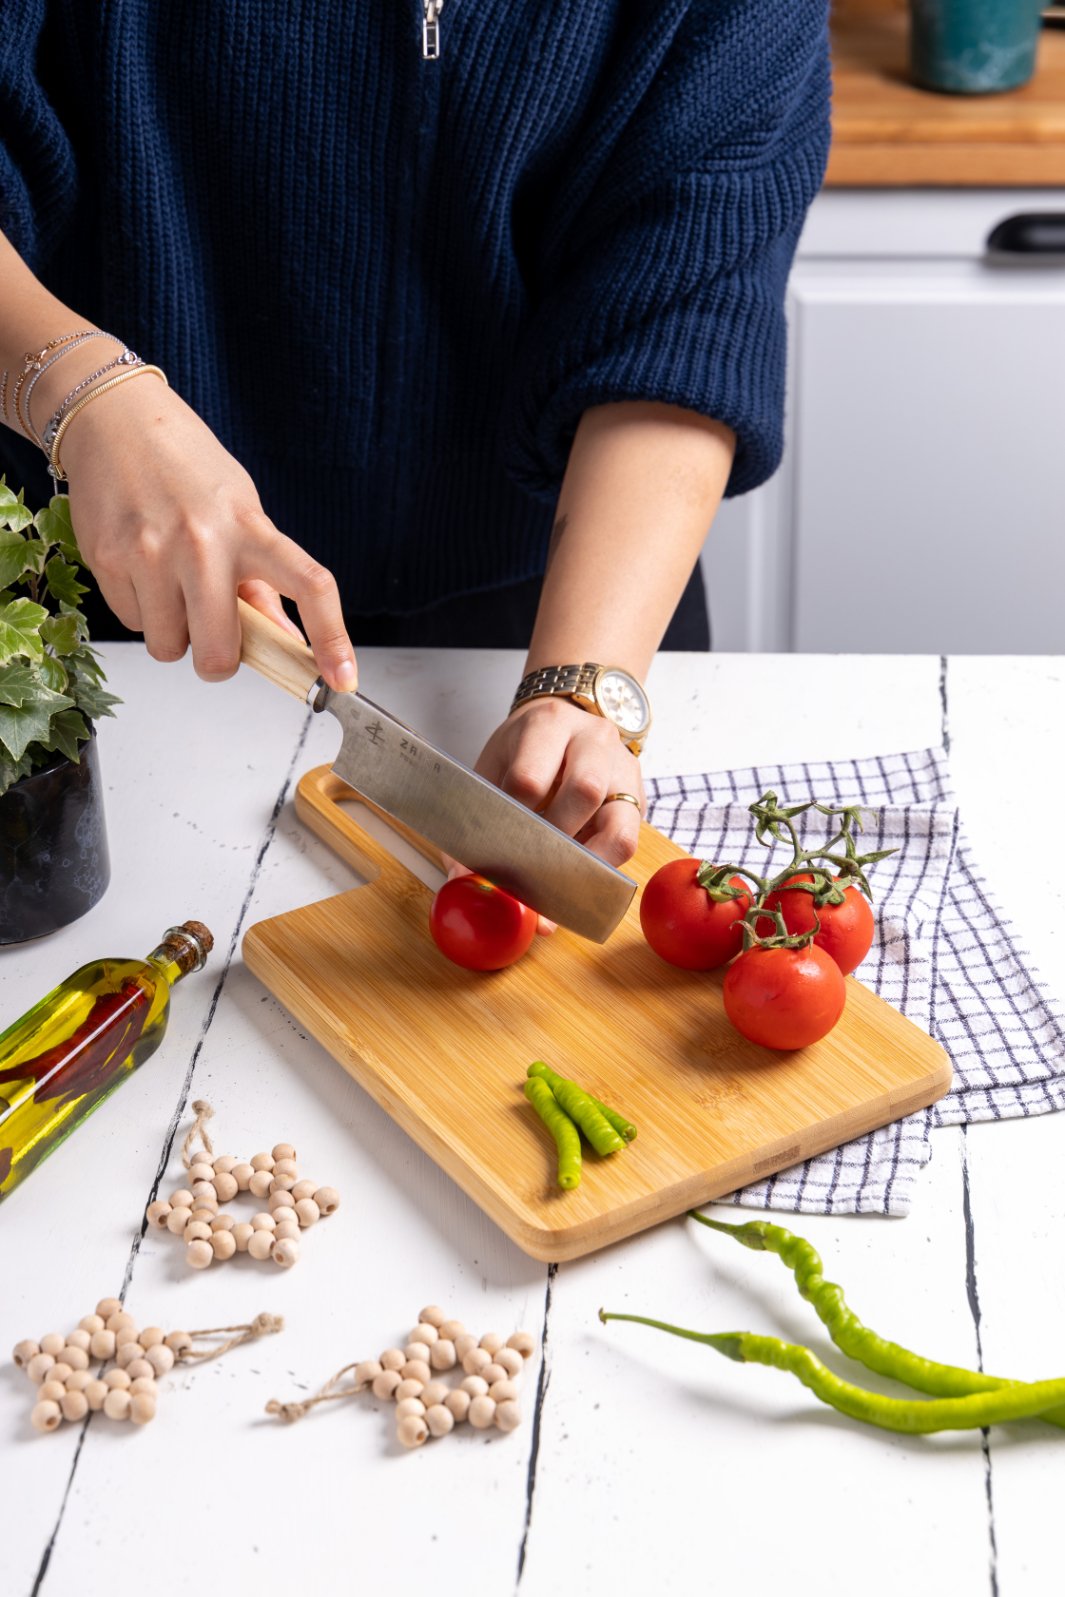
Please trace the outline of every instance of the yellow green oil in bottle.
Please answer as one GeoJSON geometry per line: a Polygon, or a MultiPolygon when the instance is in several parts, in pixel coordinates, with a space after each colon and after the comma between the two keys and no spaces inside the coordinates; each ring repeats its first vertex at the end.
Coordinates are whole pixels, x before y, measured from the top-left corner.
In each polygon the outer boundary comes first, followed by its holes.
{"type": "Polygon", "coordinates": [[[159,945],[144,959],[103,958],[82,966],[0,1035],[0,1197],[1,1201],[160,1045],[166,1029],[172,988],[185,974],[201,969],[214,942],[210,932],[200,922],[190,921],[167,931],[159,945]]]}

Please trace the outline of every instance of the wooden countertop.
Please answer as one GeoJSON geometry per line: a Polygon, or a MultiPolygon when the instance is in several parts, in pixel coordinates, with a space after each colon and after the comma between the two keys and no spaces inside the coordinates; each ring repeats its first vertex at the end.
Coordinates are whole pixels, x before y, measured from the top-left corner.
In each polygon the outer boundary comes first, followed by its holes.
{"type": "Polygon", "coordinates": [[[900,187],[927,186],[1005,187],[1065,186],[1065,29],[1043,28],[1035,77],[1024,87],[998,95],[974,96],[939,94],[918,88],[908,80],[908,20],[905,6],[866,3],[837,4],[834,19],[834,133],[825,186],[900,187]]]}

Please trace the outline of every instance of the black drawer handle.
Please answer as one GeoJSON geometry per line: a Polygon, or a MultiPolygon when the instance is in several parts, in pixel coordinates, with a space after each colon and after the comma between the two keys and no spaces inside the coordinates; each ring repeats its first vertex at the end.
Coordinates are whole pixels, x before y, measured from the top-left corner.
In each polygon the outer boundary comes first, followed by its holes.
{"type": "Polygon", "coordinates": [[[1065,255],[1065,211],[1046,213],[1019,213],[1005,219],[994,227],[988,237],[986,248],[990,253],[1017,255],[1065,255]]]}

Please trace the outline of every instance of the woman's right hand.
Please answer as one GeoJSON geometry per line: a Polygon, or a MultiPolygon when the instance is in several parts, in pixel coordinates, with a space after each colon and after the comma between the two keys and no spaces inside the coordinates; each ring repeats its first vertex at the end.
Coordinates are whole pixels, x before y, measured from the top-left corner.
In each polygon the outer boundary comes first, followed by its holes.
{"type": "Polygon", "coordinates": [[[354,652],[346,631],[337,586],[332,574],[274,526],[264,512],[252,479],[185,402],[149,373],[120,385],[79,412],[62,438],[61,460],[68,479],[72,521],[82,554],[110,608],[125,626],[143,632],[149,653],[162,662],[180,659],[191,644],[195,670],[204,680],[217,681],[234,675],[240,660],[241,637],[236,602],[238,595],[290,632],[299,634],[283,610],[279,594],[295,601],[321,675],[331,687],[346,692],[358,684],[354,652]]]}

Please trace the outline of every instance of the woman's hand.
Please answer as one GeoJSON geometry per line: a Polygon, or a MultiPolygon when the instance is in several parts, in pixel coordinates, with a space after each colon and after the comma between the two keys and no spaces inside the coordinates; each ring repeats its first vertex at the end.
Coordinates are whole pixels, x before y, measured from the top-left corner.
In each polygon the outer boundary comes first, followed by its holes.
{"type": "Polygon", "coordinates": [[[356,667],[334,577],[268,520],[250,477],[178,395],[148,374],[121,385],[84,409],[71,423],[62,443],[62,465],[68,477],[72,520],[81,551],[111,609],[127,627],[143,632],[149,653],[159,661],[179,660],[191,644],[195,669],[203,679],[214,681],[232,676],[239,664],[241,640],[236,604],[237,594],[290,632],[299,634],[282,609],[280,594],[295,600],[321,674],[331,687],[343,691],[356,687],[356,667]]]}

